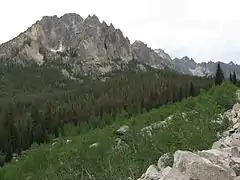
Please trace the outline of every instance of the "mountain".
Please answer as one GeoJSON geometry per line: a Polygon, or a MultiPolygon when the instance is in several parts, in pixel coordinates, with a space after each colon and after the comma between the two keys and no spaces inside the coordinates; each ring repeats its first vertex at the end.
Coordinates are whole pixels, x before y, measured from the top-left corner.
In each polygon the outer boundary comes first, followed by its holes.
{"type": "MultiPolygon", "coordinates": [[[[127,68],[140,70],[141,71],[146,71],[146,65],[156,69],[164,69],[169,68],[182,73],[198,76],[212,76],[215,72],[217,64],[213,62],[203,63],[198,63],[186,56],[181,59],[176,58],[172,59],[163,49],[153,49],[146,44],[140,41],[135,41],[132,45],[128,38],[124,36],[120,29],[115,28],[112,24],[108,25],[103,21],[101,23],[96,15],[89,16],[84,20],[80,15],[73,13],[68,13],[60,17],[54,16],[44,16],[41,20],[36,22],[24,32],[15,38],[1,45],[0,46],[0,62],[5,64],[10,62],[16,64],[21,64],[25,66],[36,64],[40,66],[45,66],[59,69],[63,75],[72,79],[90,75],[100,75],[127,68]]],[[[221,66],[223,70],[225,77],[229,76],[230,71],[236,71],[237,76],[240,77],[240,66],[233,63],[226,64],[221,62],[221,66]]]]}
{"type": "Polygon", "coordinates": [[[176,58],[172,60],[175,68],[178,72],[180,72],[184,74],[188,74],[198,76],[208,76],[212,75],[215,71],[210,71],[206,68],[201,66],[195,62],[192,58],[190,60],[190,58],[186,56],[181,59],[176,58]]]}
{"type": "Polygon", "coordinates": [[[119,29],[115,29],[112,24],[108,25],[104,22],[100,22],[97,16],[89,16],[85,19],[78,15],[70,13],[72,14],[66,14],[59,18],[56,16],[46,16],[41,19],[43,20],[38,21],[17,37],[10,41],[0,46],[0,58],[5,60],[8,59],[15,60],[15,62],[24,64],[29,63],[36,63],[40,65],[45,64],[66,65],[70,66],[70,70],[75,74],[86,75],[93,73],[105,73],[116,69],[120,69],[120,64],[127,64],[132,58],[131,47],[130,42],[119,29]]]}
{"type": "MultiPolygon", "coordinates": [[[[179,72],[186,74],[197,76],[214,76],[216,71],[217,65],[218,62],[213,62],[211,61],[207,62],[197,63],[191,58],[190,60],[190,58],[186,56],[181,59],[175,58],[173,60],[174,68],[179,72]]],[[[234,64],[231,60],[231,62],[227,64],[222,62],[219,62],[222,69],[225,77],[228,78],[229,78],[230,72],[231,72],[235,71],[239,79],[240,77],[240,67],[238,64],[234,64]]]]}
{"type": "Polygon", "coordinates": [[[148,45],[140,41],[136,41],[132,44],[131,48],[132,47],[133,58],[154,68],[161,69],[163,69],[167,67],[172,67],[172,64],[170,56],[166,54],[163,50],[154,50],[147,46],[148,45]]]}

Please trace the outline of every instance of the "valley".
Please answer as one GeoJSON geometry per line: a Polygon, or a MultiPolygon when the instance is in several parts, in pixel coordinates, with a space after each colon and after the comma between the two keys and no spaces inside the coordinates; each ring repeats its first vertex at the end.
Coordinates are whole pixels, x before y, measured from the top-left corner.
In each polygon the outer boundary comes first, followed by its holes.
{"type": "MultiPolygon", "coordinates": [[[[231,121],[223,116],[224,112],[230,111],[239,99],[235,96],[239,86],[240,66],[231,62],[206,62],[198,63],[186,56],[182,58],[173,58],[162,49],[153,49],[139,39],[132,43],[122,32],[111,23],[101,22],[95,14],[84,19],[76,13],[69,13],[61,16],[45,16],[16,37],[11,40],[0,45],[0,179],[7,180],[71,180],[75,179],[88,180],[114,180],[118,179],[139,180],[150,180],[147,173],[143,174],[150,165],[156,164],[159,157],[167,153],[169,157],[165,163],[169,167],[176,163],[173,154],[178,150],[195,152],[208,149],[232,126],[231,121]]],[[[163,180],[163,170],[150,166],[150,169],[160,176],[151,180],[163,180]]],[[[193,180],[192,176],[188,174],[189,178],[183,180],[193,180]]],[[[234,168],[235,176],[239,176],[234,168]]]]}

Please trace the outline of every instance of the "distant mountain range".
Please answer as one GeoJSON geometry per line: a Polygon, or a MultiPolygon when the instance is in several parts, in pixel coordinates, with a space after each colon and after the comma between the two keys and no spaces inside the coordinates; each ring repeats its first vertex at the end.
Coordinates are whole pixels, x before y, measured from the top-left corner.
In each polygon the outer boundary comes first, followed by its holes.
{"type": "MultiPolygon", "coordinates": [[[[69,13],[60,17],[54,16],[44,16],[41,20],[36,22],[24,32],[15,38],[1,45],[0,46],[0,58],[2,63],[18,63],[26,65],[30,64],[47,65],[59,68],[65,75],[71,77],[104,74],[116,70],[120,70],[128,65],[132,60],[136,60],[136,67],[143,71],[145,65],[158,69],[170,68],[182,73],[199,76],[212,76],[215,72],[217,63],[213,62],[203,63],[198,63],[186,56],[181,59],[177,58],[173,59],[161,49],[153,50],[141,41],[135,41],[132,45],[128,38],[124,36],[120,29],[116,29],[112,24],[108,25],[103,21],[101,23],[96,15],[88,16],[85,20],[79,14],[69,13]]],[[[231,62],[227,64],[222,62],[220,63],[226,77],[228,77],[231,71],[235,71],[239,77],[240,71],[240,66],[231,62]]]]}
{"type": "MultiPolygon", "coordinates": [[[[211,61],[207,62],[197,63],[192,59],[191,59],[186,56],[181,59],[175,58],[174,60],[173,58],[174,69],[185,74],[188,74],[198,76],[214,76],[216,71],[217,64],[218,62],[213,62],[211,61]]],[[[223,71],[225,76],[225,77],[229,78],[230,72],[231,72],[235,71],[238,77],[240,77],[240,67],[238,64],[234,64],[231,60],[231,62],[227,64],[223,62],[219,62],[223,71]]]]}

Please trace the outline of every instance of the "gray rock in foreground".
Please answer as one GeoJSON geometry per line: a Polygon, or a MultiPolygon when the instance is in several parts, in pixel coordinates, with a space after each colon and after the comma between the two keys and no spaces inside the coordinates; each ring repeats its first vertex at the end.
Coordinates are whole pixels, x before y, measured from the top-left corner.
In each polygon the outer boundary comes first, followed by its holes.
{"type": "MultiPolygon", "coordinates": [[[[174,162],[172,168],[164,166],[163,159],[167,158],[165,153],[160,159],[159,157],[158,166],[151,165],[148,169],[138,180],[239,180],[240,178],[240,113],[240,106],[237,102],[231,110],[225,112],[222,117],[226,117],[230,121],[231,127],[223,133],[222,137],[218,141],[214,143],[212,149],[195,152],[183,151],[179,150],[175,152],[174,157],[174,162]]],[[[237,98],[239,102],[240,91],[238,89],[237,94],[237,98]]]]}

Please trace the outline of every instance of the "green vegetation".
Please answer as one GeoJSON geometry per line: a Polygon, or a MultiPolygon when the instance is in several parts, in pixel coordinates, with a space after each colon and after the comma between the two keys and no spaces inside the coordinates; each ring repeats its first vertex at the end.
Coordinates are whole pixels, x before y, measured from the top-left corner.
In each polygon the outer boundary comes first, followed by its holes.
{"type": "Polygon", "coordinates": [[[179,74],[168,70],[162,71],[136,72],[128,70],[121,72],[116,72],[94,80],[87,79],[82,83],[77,82],[70,80],[62,75],[59,69],[42,66],[36,66],[24,67],[20,65],[11,65],[7,66],[2,66],[0,70],[1,75],[0,82],[1,86],[0,91],[0,152],[1,156],[0,160],[0,164],[11,160],[13,154],[19,154],[30,147],[33,142],[40,143],[49,142],[51,139],[66,135],[64,124],[73,124],[78,128],[77,133],[83,133],[95,128],[104,127],[113,123],[121,114],[125,114],[129,117],[142,113],[169,103],[179,101],[186,97],[198,95],[202,90],[207,90],[212,86],[213,80],[205,78],[200,78],[179,74]]]}
{"type": "MultiPolygon", "coordinates": [[[[84,180],[88,179],[99,180],[111,180],[126,179],[130,176],[136,179],[144,172],[149,165],[157,161],[160,156],[167,152],[173,153],[176,149],[189,150],[199,150],[208,148],[217,138],[217,132],[221,132],[229,125],[225,119],[222,124],[217,121],[218,115],[231,107],[235,101],[235,94],[237,87],[229,83],[225,83],[210,89],[208,92],[202,91],[198,97],[189,97],[179,102],[169,104],[142,114],[135,115],[129,118],[129,112],[117,113],[116,120],[101,128],[97,128],[84,132],[80,130],[80,135],[77,135],[79,128],[69,124],[63,128],[65,135],[69,134],[72,136],[67,138],[61,137],[48,143],[39,145],[35,144],[23,155],[14,159],[0,170],[0,179],[9,180],[75,180],[84,180]],[[149,125],[154,122],[162,121],[171,115],[174,115],[168,126],[154,131],[152,137],[146,136],[143,137],[140,133],[140,129],[149,125]],[[130,132],[120,138],[127,144],[115,148],[117,135],[114,133],[122,124],[126,124],[130,126],[130,132]],[[100,143],[98,147],[89,148],[89,145],[96,142],[100,143]],[[66,143],[66,138],[73,141],[66,143]]],[[[113,83],[111,88],[106,95],[112,98],[111,93],[116,95],[120,93],[115,90],[123,88],[113,83]]],[[[95,117],[90,117],[91,121],[80,126],[80,129],[88,128],[96,121],[95,117]]],[[[139,90],[138,97],[142,97],[139,83],[143,86],[140,81],[129,88],[135,87],[139,90]]],[[[144,92],[149,93],[148,89],[152,82],[155,86],[157,81],[149,81],[144,92]]],[[[132,101],[136,91],[131,91],[133,94],[128,94],[128,98],[132,101]]],[[[174,90],[180,94],[186,94],[183,84],[181,92],[174,90]]],[[[110,117],[106,114],[102,120],[106,120],[110,117]]],[[[126,79],[123,83],[130,84],[126,79]]],[[[167,92],[173,92],[170,87],[167,92]]],[[[154,104],[153,97],[150,104],[154,104]]],[[[105,100],[106,104],[112,102],[105,100]]],[[[124,97],[120,96],[119,102],[124,97]]],[[[139,78],[145,79],[141,75],[139,78]]],[[[175,78],[167,80],[173,81],[175,78]]],[[[179,79],[173,82],[177,83],[179,79]]],[[[116,102],[118,100],[110,99],[116,102]]],[[[49,123],[47,127],[51,127],[49,123]]],[[[26,122],[26,117],[23,122],[26,122]]]]}
{"type": "Polygon", "coordinates": [[[230,80],[233,84],[237,84],[237,79],[235,71],[234,70],[233,75],[230,71],[230,80]]]}
{"type": "MultiPolygon", "coordinates": [[[[220,85],[224,80],[224,75],[220,65],[220,63],[218,63],[215,76],[215,85],[220,85]]],[[[231,76],[230,78],[232,78],[231,76]]]]}

